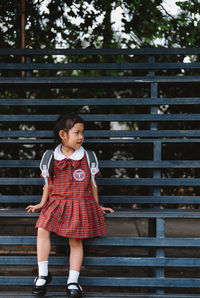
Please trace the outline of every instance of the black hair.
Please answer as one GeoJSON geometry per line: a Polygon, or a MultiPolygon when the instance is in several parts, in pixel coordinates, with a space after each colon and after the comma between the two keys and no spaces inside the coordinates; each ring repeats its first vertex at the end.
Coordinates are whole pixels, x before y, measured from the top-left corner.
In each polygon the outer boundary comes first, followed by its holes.
{"type": "MultiPolygon", "coordinates": [[[[56,121],[55,124],[53,131],[54,133],[54,148],[59,144],[60,144],[62,140],[61,139],[59,135],[59,131],[63,129],[66,133],[70,132],[68,131],[73,128],[75,124],[79,123],[83,123],[84,125],[84,121],[81,117],[74,113],[70,113],[68,114],[60,115],[56,121]]],[[[53,183],[53,178],[54,174],[53,167],[54,158],[52,158],[49,169],[49,172],[53,183]]]]}

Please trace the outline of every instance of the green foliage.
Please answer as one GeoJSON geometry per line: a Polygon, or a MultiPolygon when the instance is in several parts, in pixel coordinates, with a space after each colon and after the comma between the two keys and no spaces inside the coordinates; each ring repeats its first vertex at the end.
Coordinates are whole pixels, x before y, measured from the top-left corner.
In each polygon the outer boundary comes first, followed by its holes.
{"type": "MultiPolygon", "coordinates": [[[[139,0],[134,1],[130,0],[91,0],[87,1],[79,0],[72,1],[56,0],[47,1],[41,0],[25,0],[26,6],[25,12],[26,16],[26,47],[33,48],[52,48],[61,46],[74,48],[87,47],[130,47],[169,46],[191,47],[199,46],[199,25],[200,21],[199,12],[199,1],[195,0],[187,1],[177,1],[176,4],[179,9],[176,15],[171,15],[169,11],[165,9],[163,0],[147,0],[143,1],[139,0]],[[122,13],[121,24],[121,30],[117,32],[111,21],[111,15],[116,8],[120,8],[122,13]]],[[[0,47],[10,47],[21,48],[21,1],[15,1],[9,0],[0,2],[0,47]]]]}

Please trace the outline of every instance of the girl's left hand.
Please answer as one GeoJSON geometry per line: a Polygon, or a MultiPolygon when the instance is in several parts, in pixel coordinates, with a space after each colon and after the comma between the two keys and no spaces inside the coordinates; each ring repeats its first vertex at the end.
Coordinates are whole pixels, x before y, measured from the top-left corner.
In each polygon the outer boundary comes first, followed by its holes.
{"type": "Polygon", "coordinates": [[[100,207],[105,215],[106,212],[114,213],[115,211],[111,208],[100,206],[100,207]]]}

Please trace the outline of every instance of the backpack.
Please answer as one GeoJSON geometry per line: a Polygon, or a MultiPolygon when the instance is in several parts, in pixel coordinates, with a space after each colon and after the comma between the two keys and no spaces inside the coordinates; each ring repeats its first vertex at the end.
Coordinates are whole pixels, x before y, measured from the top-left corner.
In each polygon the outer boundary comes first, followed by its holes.
{"type": "MultiPolygon", "coordinates": [[[[54,151],[49,149],[45,151],[40,162],[40,167],[41,173],[47,186],[48,186],[49,169],[50,167],[51,161],[53,157],[54,151]]],[[[95,176],[98,172],[99,171],[98,166],[98,161],[96,155],[93,151],[89,150],[85,150],[86,155],[89,168],[90,168],[91,178],[92,181],[95,187],[97,187],[95,181],[95,176]]]]}

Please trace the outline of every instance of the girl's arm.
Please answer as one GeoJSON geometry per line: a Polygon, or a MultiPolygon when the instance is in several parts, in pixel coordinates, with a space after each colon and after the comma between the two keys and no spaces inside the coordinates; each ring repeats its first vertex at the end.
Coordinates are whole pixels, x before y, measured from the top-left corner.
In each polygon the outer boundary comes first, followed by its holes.
{"type": "MultiPolygon", "coordinates": [[[[112,208],[104,207],[99,205],[98,194],[98,190],[97,185],[96,188],[91,180],[91,183],[93,195],[97,203],[100,207],[102,209],[103,213],[106,213],[106,211],[113,213],[115,212],[112,208]]],[[[96,184],[96,180],[95,183],[96,184]]]]}
{"type": "Polygon", "coordinates": [[[45,183],[43,190],[42,198],[40,203],[36,205],[29,205],[26,209],[28,213],[32,212],[36,212],[41,210],[45,203],[47,202],[48,198],[48,187],[45,183]]]}

